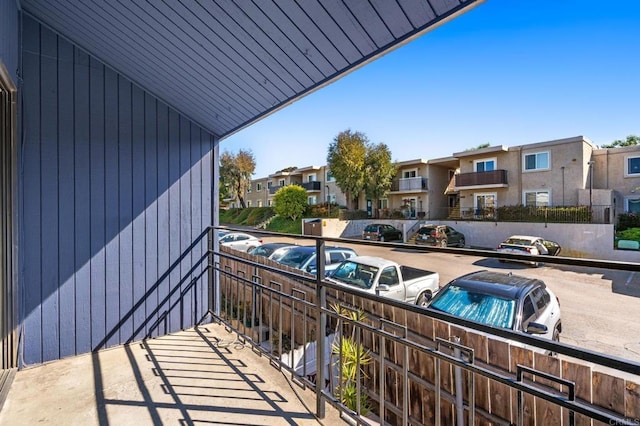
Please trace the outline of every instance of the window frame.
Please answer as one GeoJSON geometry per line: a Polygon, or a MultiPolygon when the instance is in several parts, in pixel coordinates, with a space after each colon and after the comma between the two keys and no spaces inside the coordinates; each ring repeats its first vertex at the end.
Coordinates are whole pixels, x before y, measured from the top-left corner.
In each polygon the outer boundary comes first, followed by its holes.
{"type": "Polygon", "coordinates": [[[522,195],[522,205],[527,206],[531,206],[527,202],[527,194],[534,193],[536,194],[536,204],[532,207],[553,207],[552,198],[552,192],[551,188],[545,188],[543,189],[533,189],[523,190],[522,195]],[[537,204],[537,193],[548,193],[548,202],[546,206],[537,204]]]}
{"type": "Polygon", "coordinates": [[[478,159],[473,161],[473,172],[478,173],[485,172],[489,172],[498,170],[497,159],[497,157],[492,157],[490,158],[486,158],[478,159]],[[486,163],[488,162],[493,162],[493,169],[491,170],[486,170],[486,166],[485,165],[485,170],[481,171],[478,171],[477,168],[478,164],[482,163],[486,163]]]}
{"type": "Polygon", "coordinates": [[[402,175],[402,178],[400,179],[410,179],[418,177],[418,168],[413,168],[411,169],[405,169],[401,171],[402,175]],[[414,176],[405,176],[408,174],[412,174],[413,172],[414,176]]]}
{"type": "Polygon", "coordinates": [[[528,153],[523,153],[522,162],[522,169],[523,173],[543,171],[547,171],[551,170],[551,151],[540,151],[528,153]],[[538,155],[545,154],[547,155],[547,167],[543,168],[544,167],[538,167],[538,155]],[[535,156],[535,168],[527,169],[527,163],[526,159],[530,156],[535,156]]]}
{"type": "Polygon", "coordinates": [[[640,155],[626,155],[624,161],[624,177],[632,177],[630,178],[640,177],[640,172],[636,173],[630,173],[629,170],[629,160],[636,159],[640,159],[640,155]]]}
{"type": "Polygon", "coordinates": [[[256,191],[258,192],[262,190],[262,183],[258,182],[257,184],[256,182],[256,191]]]}

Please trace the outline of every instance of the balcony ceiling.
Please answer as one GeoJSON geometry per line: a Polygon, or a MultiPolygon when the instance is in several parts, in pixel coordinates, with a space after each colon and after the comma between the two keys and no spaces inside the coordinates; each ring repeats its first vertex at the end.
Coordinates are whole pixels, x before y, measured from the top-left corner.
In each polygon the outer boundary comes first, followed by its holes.
{"type": "Polygon", "coordinates": [[[22,9],[155,95],[217,136],[223,138],[383,54],[478,4],[484,0],[170,0],[135,1],[70,0],[20,0],[22,9]]]}

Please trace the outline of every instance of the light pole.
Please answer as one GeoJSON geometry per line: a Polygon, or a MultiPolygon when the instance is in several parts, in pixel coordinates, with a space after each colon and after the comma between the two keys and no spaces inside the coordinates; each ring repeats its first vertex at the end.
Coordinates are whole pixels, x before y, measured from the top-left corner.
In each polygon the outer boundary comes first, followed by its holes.
{"type": "Polygon", "coordinates": [[[330,216],[330,201],[329,186],[327,185],[325,185],[326,192],[327,206],[328,211],[327,214],[329,218],[330,216]]]}
{"type": "Polygon", "coordinates": [[[593,179],[593,167],[594,161],[588,161],[589,169],[589,209],[591,212],[592,208],[592,199],[593,179]]]}

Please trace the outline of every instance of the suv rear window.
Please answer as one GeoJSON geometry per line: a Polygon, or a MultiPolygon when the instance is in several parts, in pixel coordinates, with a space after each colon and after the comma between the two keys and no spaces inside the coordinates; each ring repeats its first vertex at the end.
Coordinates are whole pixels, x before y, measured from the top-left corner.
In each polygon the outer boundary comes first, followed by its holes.
{"type": "Polygon", "coordinates": [[[421,234],[435,235],[437,232],[437,228],[435,227],[424,227],[419,229],[418,233],[421,234]]]}

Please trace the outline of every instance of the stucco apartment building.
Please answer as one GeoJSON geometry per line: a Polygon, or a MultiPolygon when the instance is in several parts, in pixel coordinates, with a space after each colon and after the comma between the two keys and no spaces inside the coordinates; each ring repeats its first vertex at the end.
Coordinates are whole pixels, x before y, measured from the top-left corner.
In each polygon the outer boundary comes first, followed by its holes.
{"type": "MultiPolygon", "coordinates": [[[[397,162],[398,171],[389,194],[374,207],[362,194],[359,201],[359,209],[377,211],[380,217],[386,217],[397,211],[408,218],[443,219],[447,218],[472,219],[482,215],[491,215],[498,207],[519,205],[532,206],[590,206],[599,211],[603,221],[612,222],[617,214],[624,212],[640,212],[640,147],[600,149],[588,139],[582,136],[509,147],[503,145],[455,153],[450,157],[429,160],[417,159],[397,162]]],[[[289,171],[279,171],[267,177],[253,180],[245,199],[250,206],[271,205],[272,197],[280,187],[297,183],[307,189],[309,205],[330,201],[342,205],[346,203],[345,195],[336,184],[327,166],[310,166],[289,171]]]]}

